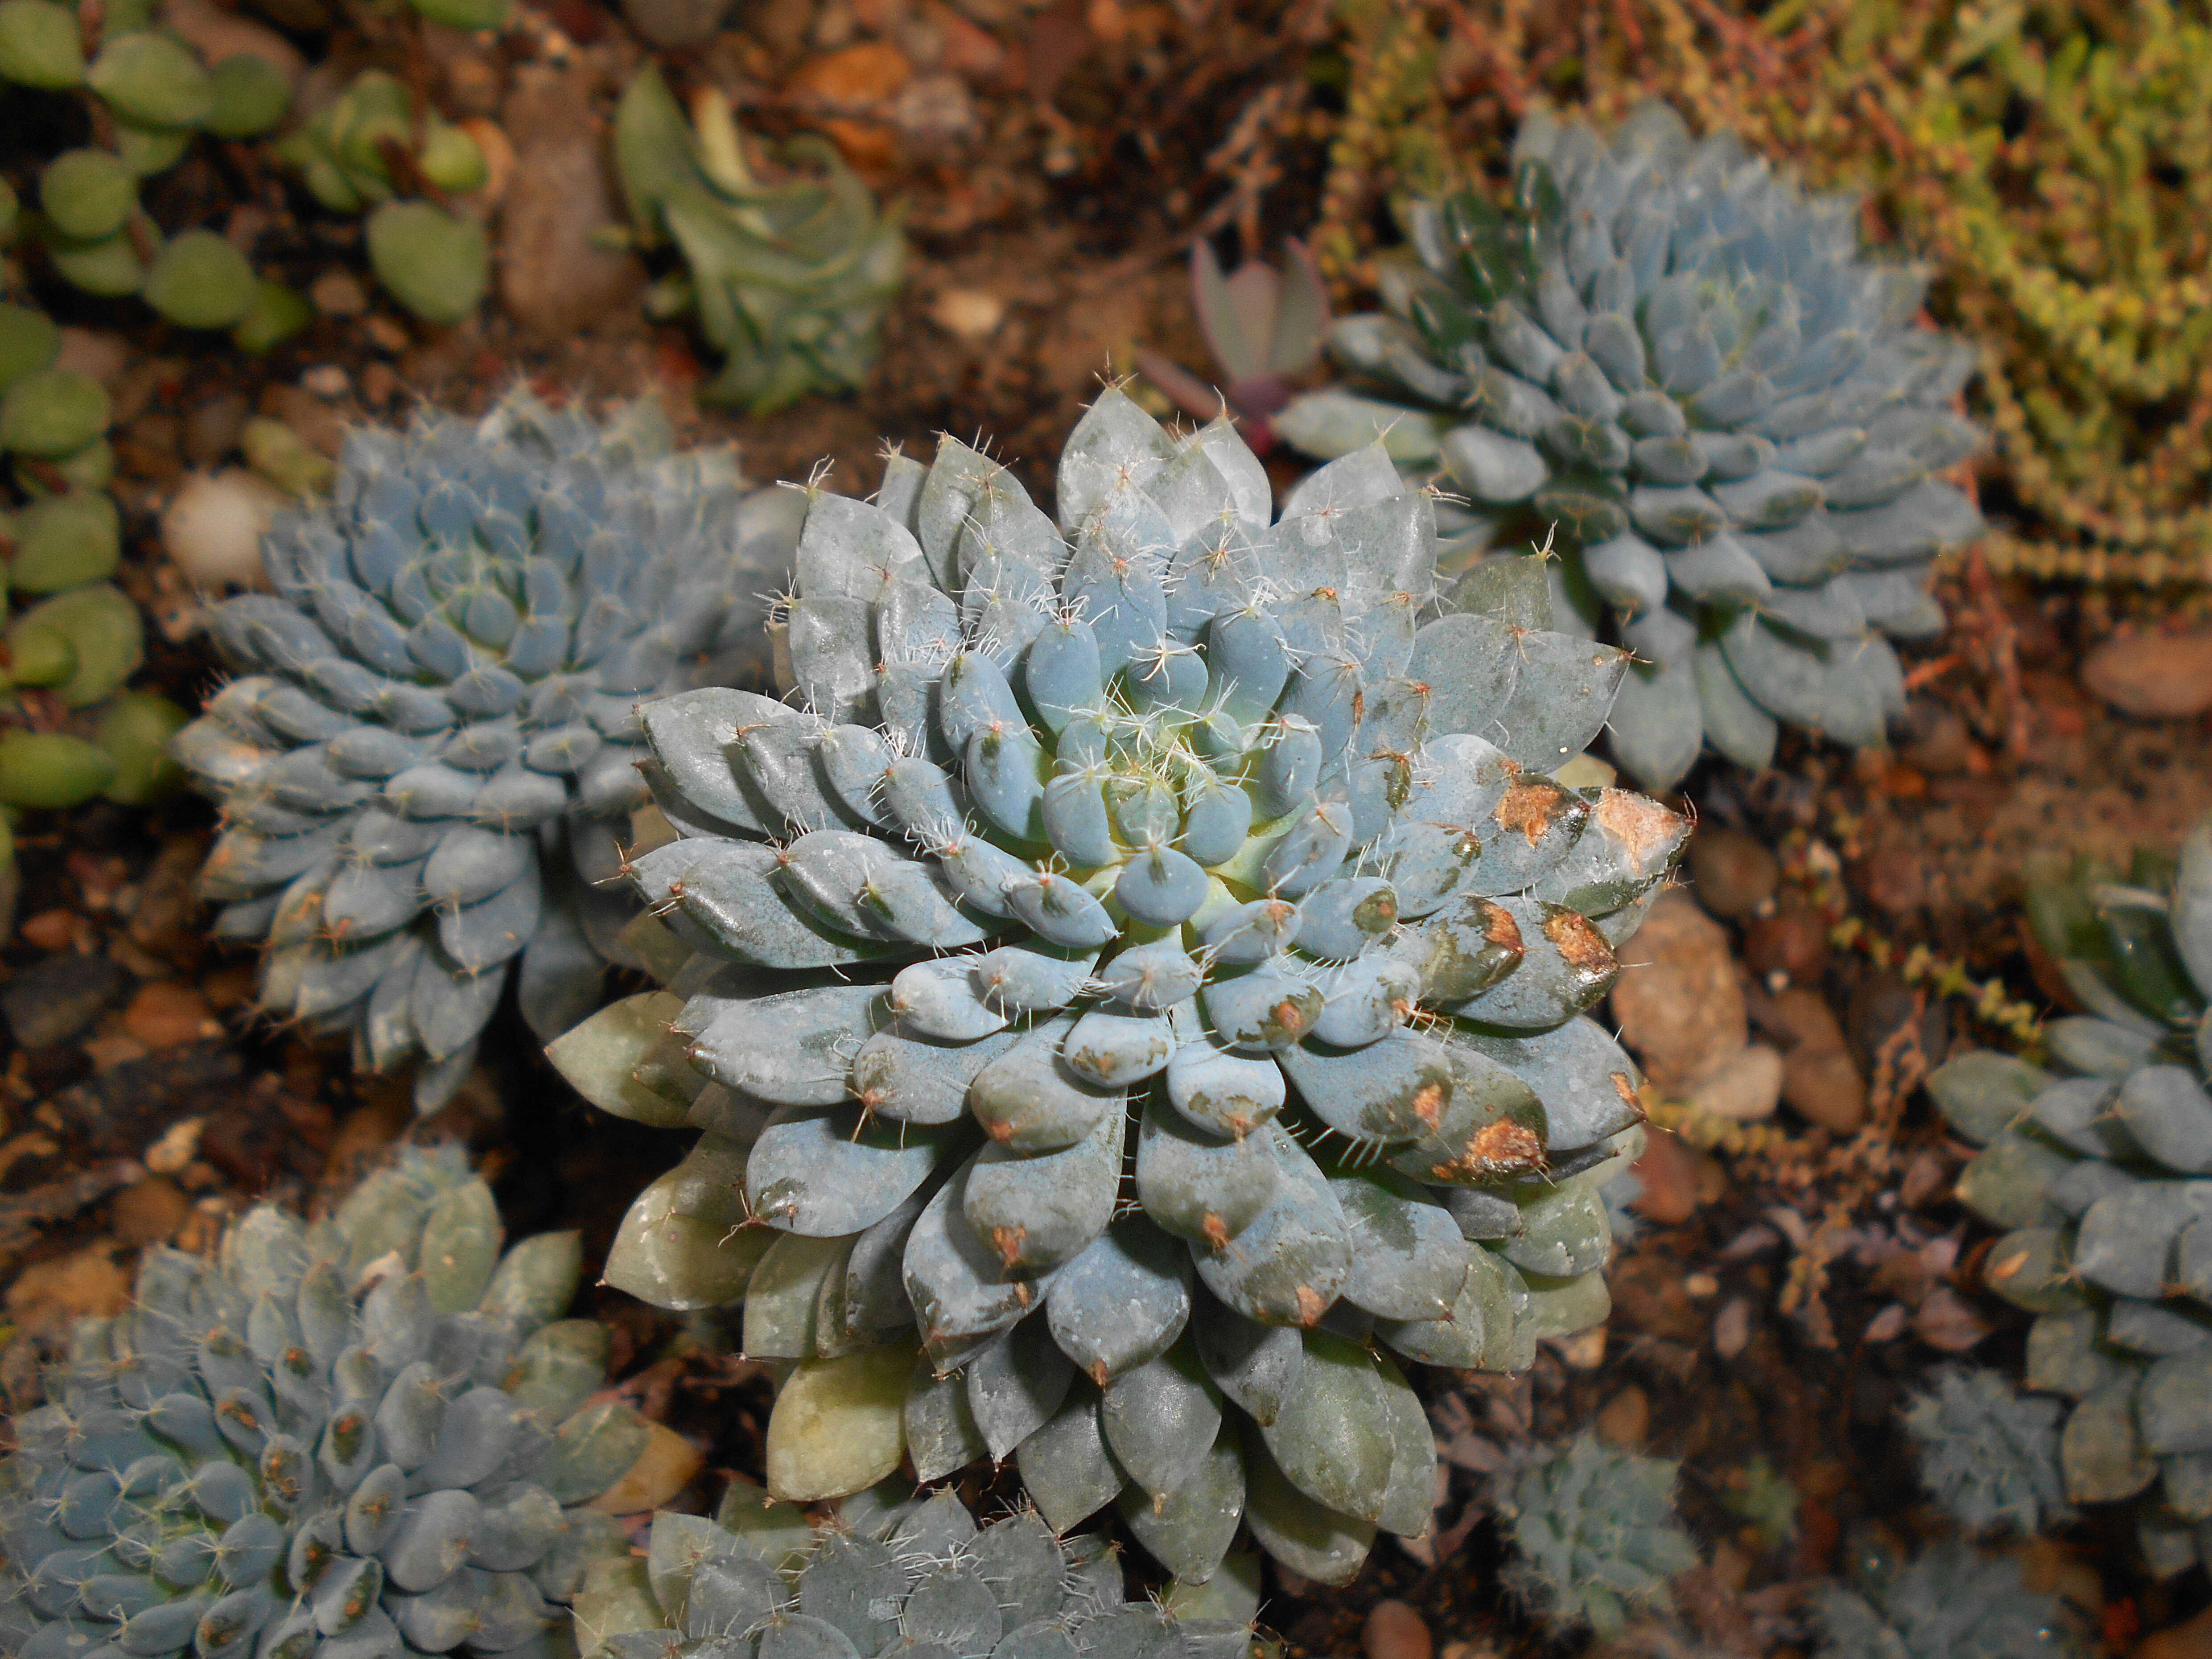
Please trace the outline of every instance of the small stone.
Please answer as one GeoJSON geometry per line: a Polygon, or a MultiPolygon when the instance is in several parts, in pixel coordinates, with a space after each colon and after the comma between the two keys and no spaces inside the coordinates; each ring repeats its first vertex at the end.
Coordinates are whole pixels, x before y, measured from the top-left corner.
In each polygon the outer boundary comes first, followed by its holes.
{"type": "Polygon", "coordinates": [[[1632,1167],[1642,1189],[1629,1207],[1660,1225],[1674,1225],[1687,1220],[1697,1210],[1700,1153],[1672,1132],[1647,1125],[1645,1147],[1632,1167]]]}
{"type": "Polygon", "coordinates": [[[0,1010],[19,1045],[30,1049],[58,1044],[77,1033],[121,991],[128,977],[119,966],[102,957],[71,953],[46,957],[21,972],[0,996],[0,1010]]]}
{"type": "Polygon", "coordinates": [[[1842,1024],[1826,1000],[1817,990],[1803,986],[1792,986],[1783,990],[1766,1004],[1766,1011],[1788,1036],[1794,1047],[1816,1050],[1844,1048],[1846,1045],[1842,1024]]]}
{"type": "Polygon", "coordinates": [[[18,930],[21,938],[41,951],[51,953],[73,948],[80,939],[89,939],[93,929],[88,918],[68,908],[57,908],[38,913],[24,921],[18,930]]]}
{"type": "Polygon", "coordinates": [[[343,267],[333,267],[319,275],[309,286],[308,297],[317,311],[325,316],[343,319],[363,314],[369,307],[369,297],[366,287],[354,273],[343,267]]]}
{"type": "Polygon", "coordinates": [[[550,336],[566,336],[635,311],[647,274],[635,257],[599,246],[592,235],[622,212],[603,160],[604,140],[591,115],[593,76],[539,64],[520,66],[502,112],[502,125],[514,153],[514,175],[501,217],[497,281],[506,309],[523,327],[550,336]]]}
{"type": "Polygon", "coordinates": [[[1601,1439],[1621,1450],[1640,1452],[1649,1438],[1652,1408],[1647,1393],[1632,1383],[1616,1395],[1598,1413],[1594,1425],[1601,1439]]]}
{"type": "Polygon", "coordinates": [[[181,441],[184,459],[192,466],[209,469],[235,451],[252,405],[240,392],[222,392],[196,405],[184,416],[181,441]]]}
{"type": "Polygon", "coordinates": [[[288,82],[296,82],[305,69],[302,56],[282,34],[210,0],[165,0],[160,9],[162,21],[197,52],[204,63],[211,66],[239,53],[258,58],[276,70],[288,82]]]}
{"type": "Polygon", "coordinates": [[[886,41],[870,41],[854,45],[803,64],[791,76],[785,89],[787,95],[840,111],[860,112],[880,106],[896,95],[912,76],[912,64],[897,47],[886,41]]]}
{"type": "Polygon", "coordinates": [[[130,1304],[131,1283],[115,1260],[115,1245],[103,1241],[64,1255],[42,1260],[23,1268],[6,1292],[4,1304],[9,1321],[21,1334],[37,1339],[63,1336],[80,1318],[114,1316],[130,1304]]]}
{"type": "Polygon", "coordinates": [[[196,1160],[207,1120],[201,1116],[191,1116],[172,1123],[146,1151],[143,1160],[149,1170],[157,1175],[175,1175],[185,1170],[196,1160]]]}
{"type": "Polygon", "coordinates": [[[1569,1369],[1595,1371],[1603,1363],[1607,1346],[1605,1325],[1601,1325],[1562,1337],[1546,1339],[1546,1343],[1569,1369]]]}
{"type": "Polygon", "coordinates": [[[1784,1073],[1784,1059],[1777,1050],[1759,1043],[1745,1048],[1692,1085],[1684,1093],[1688,1103],[1709,1114],[1737,1121],[1758,1121],[1771,1115],[1780,1101],[1784,1073]]]}
{"type": "Polygon", "coordinates": [[[1863,1339],[1869,1345],[1878,1345],[1894,1340],[1902,1334],[1909,1321],[1908,1310],[1902,1304],[1892,1303],[1887,1304],[1869,1321],[1863,1334],[1863,1339]]]}
{"type": "Polygon", "coordinates": [[[1915,1312],[1911,1322],[1914,1333],[1922,1340],[1944,1352],[1962,1353],[1972,1348],[1990,1334],[1993,1328],[1969,1303],[1948,1285],[1938,1285],[1929,1292],[1915,1312]]]}
{"type": "Polygon", "coordinates": [[[966,342],[979,343],[995,332],[1004,319],[1006,303],[994,294],[977,289],[953,288],[942,290],[930,307],[931,318],[941,327],[966,342]]]}
{"type": "Polygon", "coordinates": [[[2146,1637],[2133,1650],[2133,1659],[2212,1659],[2212,1607],[2209,1607],[2185,1621],[2146,1637]]]}
{"type": "Polygon", "coordinates": [[[1744,962],[1758,975],[1780,985],[1815,983],[1827,963],[1830,948],[1827,923],[1802,900],[1784,899],[1771,914],[1753,918],[1743,928],[1744,962]]]}
{"type": "Polygon", "coordinates": [[[54,367],[82,374],[112,389],[121,377],[130,358],[130,346],[119,334],[70,325],[60,328],[60,350],[54,367]]]}
{"type": "Polygon", "coordinates": [[[1815,1048],[1800,1044],[1784,1057],[1782,1094],[1784,1101],[1808,1121],[1841,1135],[1856,1132],[1865,1121],[1867,1091],[1854,1060],[1844,1048],[1815,1048]]]}
{"type": "Polygon", "coordinates": [[[1724,931],[1684,892],[1662,893],[1634,937],[1619,953],[1622,973],[1612,994],[1612,1009],[1623,1041],[1634,1051],[1652,1081],[1663,1089],[1678,1089],[1718,1068],[1743,1048],[1748,1036],[1747,1016],[1724,931]]]}
{"type": "MultiPolygon", "coordinates": [[[[401,322],[388,314],[379,313],[369,317],[362,325],[370,343],[376,349],[395,356],[407,350],[412,343],[412,337],[401,322]]],[[[371,370],[364,370],[363,380],[366,391],[371,370]]],[[[385,366],[372,365],[371,369],[385,366]]]]}
{"type": "Polygon", "coordinates": [[[1682,1282],[1685,1293],[1694,1299],[1705,1299],[1717,1293],[1720,1281],[1710,1273],[1700,1271],[1687,1274],[1682,1282]]]}
{"type": "Polygon", "coordinates": [[[2083,686],[2121,712],[2147,718],[2191,717],[2212,708],[2212,632],[2189,633],[2123,634],[2109,638],[2092,651],[2081,665],[2078,677],[2083,686]]]}
{"type": "Polygon", "coordinates": [[[117,1193],[111,1209],[111,1226],[117,1237],[126,1244],[139,1246],[167,1242],[174,1237],[190,1213],[190,1200],[174,1182],[164,1177],[152,1176],[117,1193]]]}
{"type": "Polygon", "coordinates": [[[1716,1353],[1723,1359],[1731,1359],[1742,1352],[1748,1343],[1751,1305],[1747,1298],[1736,1296],[1724,1304],[1714,1319],[1713,1342],[1716,1353]]]}
{"type": "Polygon", "coordinates": [[[261,540],[277,514],[291,503],[284,493],[257,473],[234,466],[212,473],[195,473],[186,477],[161,514],[161,529],[163,549],[188,581],[201,588],[266,586],[266,575],[261,556],[261,540]]]}
{"type": "MultiPolygon", "coordinates": [[[[351,389],[351,378],[344,368],[337,364],[325,364],[313,367],[301,376],[301,386],[317,397],[333,402],[344,398],[351,389]]],[[[362,308],[366,309],[366,296],[362,295],[362,308]]]]}
{"type": "Polygon", "coordinates": [[[1386,1598],[1370,1609],[1362,1629],[1362,1648],[1366,1659],[1430,1659],[1434,1648],[1431,1632],[1419,1612],[1404,1601],[1386,1598]]]}
{"type": "Polygon", "coordinates": [[[1723,827],[1700,828],[1692,841],[1686,858],[1698,901],[1712,915],[1732,921],[1750,915],[1775,894],[1780,878],[1779,863],[1765,847],[1748,835],[1723,827]]]}
{"type": "Polygon", "coordinates": [[[222,1026],[214,1019],[207,1001],[198,990],[179,982],[157,981],[144,985],[123,1012],[125,1029],[149,1049],[178,1046],[222,1035],[222,1026]]]}

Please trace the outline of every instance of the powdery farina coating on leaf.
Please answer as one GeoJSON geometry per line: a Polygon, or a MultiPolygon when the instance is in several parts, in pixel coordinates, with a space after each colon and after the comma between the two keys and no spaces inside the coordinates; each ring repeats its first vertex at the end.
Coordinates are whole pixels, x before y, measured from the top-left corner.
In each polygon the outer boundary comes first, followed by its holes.
{"type": "Polygon", "coordinates": [[[68,1659],[94,1652],[165,1659],[378,1659],[458,1650],[551,1659],[587,1562],[627,1544],[613,1517],[583,1509],[639,1458],[649,1430],[627,1406],[584,1402],[603,1383],[608,1336],[596,1322],[563,1319],[582,1265],[575,1234],[539,1235],[504,1255],[495,1201],[457,1147],[404,1150],[395,1165],[371,1175],[330,1220],[307,1226],[273,1204],[252,1211],[232,1230],[215,1262],[157,1248],[143,1258],[131,1311],[79,1325],[69,1362],[49,1377],[49,1402],[17,1421],[17,1453],[0,1471],[0,1649],[21,1659],[68,1659]]]}
{"type": "Polygon", "coordinates": [[[1056,522],[996,462],[947,438],[930,467],[895,458],[875,505],[815,494],[779,653],[805,708],[710,690],[647,705],[648,778],[678,837],[632,859],[632,876],[668,928],[665,993],[616,1006],[554,1047],[555,1063],[610,1110],[706,1131],[685,1163],[640,1198],[610,1258],[611,1281],[668,1307],[745,1301],[745,1351],[799,1361],[769,1428],[769,1484],[788,1497],[824,1498],[878,1479],[908,1454],[922,1478],[1012,1455],[1048,1521],[1063,1529],[1115,1498],[1145,1546],[1188,1581],[1208,1577],[1243,1522],[1295,1571],[1334,1582],[1355,1571],[1376,1528],[1419,1534],[1433,1503],[1433,1437],[1395,1359],[1500,1369],[1527,1365],[1538,1340],[1601,1320],[1609,1233],[1599,1191],[1640,1133],[1632,1063],[1584,1011],[1613,982],[1613,955],[1680,853],[1688,826],[1658,806],[1553,779],[1601,727],[1623,659],[1613,649],[1548,630],[1541,580],[1497,582],[1479,609],[1435,616],[1431,505],[1373,447],[1314,472],[1273,515],[1267,473],[1225,422],[1176,437],[1114,390],[1097,401],[1060,458],[1056,522]]]}
{"type": "Polygon", "coordinates": [[[1707,743],[1741,765],[1766,765],[1783,720],[1857,746],[1880,745],[1905,696],[1890,641],[1938,635],[1945,619],[1926,588],[1933,556],[1978,533],[1981,519],[1964,493],[1935,476],[1977,448],[1980,434],[1949,410],[1975,361],[1971,346],[1917,325],[1924,272],[1862,258],[1850,199],[1808,198],[1728,134],[1694,142],[1671,109],[1647,103],[1607,143],[1585,125],[1539,112],[1525,122],[1514,147],[1520,211],[1508,221],[1473,194],[1409,204],[1404,220],[1414,255],[1385,280],[1389,313],[1343,319],[1331,340],[1338,358],[1375,397],[1339,386],[1308,395],[1276,417],[1276,431],[1308,453],[1334,456],[1382,431],[1408,466],[1441,471],[1471,500],[1472,545],[1559,537],[1566,587],[1595,626],[1601,599],[1637,659],[1611,714],[1613,753],[1648,787],[1671,789],[1707,743]]]}
{"type": "Polygon", "coordinates": [[[635,909],[618,888],[629,814],[646,799],[635,764],[646,754],[635,710],[644,698],[730,677],[748,661],[768,592],[787,570],[798,500],[788,491],[747,492],[728,452],[674,454],[658,410],[641,403],[605,428],[516,392],[477,424],[424,412],[404,433],[360,428],[348,434],[333,501],[282,518],[264,544],[273,593],[241,595],[216,608],[210,631],[240,673],[176,741],[176,754],[222,808],[224,825],[202,878],[202,893],[223,903],[217,937],[264,942],[263,1008],[353,1036],[361,1065],[380,1071],[418,1051],[417,1107],[434,1109],[459,1085],[515,963],[523,1013],[548,1040],[596,1006],[605,963],[641,965],[618,934],[635,909]]]}
{"type": "Polygon", "coordinates": [[[2089,872],[2028,896],[2037,937],[2089,1013],[2050,1021],[2045,1041],[2064,1076],[1986,1050],[1968,1052],[1931,1073],[1928,1088],[1955,1133],[1981,1148],[1960,1176],[1958,1196],[1982,1221],[2007,1231],[1985,1255],[1982,1277],[1991,1290],[2037,1316],[2029,1333],[2025,1382],[2029,1389],[2069,1399],[2058,1448],[2067,1498],[2079,1504],[2148,1496],[2139,1522],[2146,1553],[2161,1575],[2185,1571],[2212,1541],[2212,1352],[2201,1346],[2212,1284],[2212,1104],[2206,988],[2212,985],[2212,821],[2191,830],[2173,863],[2143,858],[2125,883],[2089,872]]]}

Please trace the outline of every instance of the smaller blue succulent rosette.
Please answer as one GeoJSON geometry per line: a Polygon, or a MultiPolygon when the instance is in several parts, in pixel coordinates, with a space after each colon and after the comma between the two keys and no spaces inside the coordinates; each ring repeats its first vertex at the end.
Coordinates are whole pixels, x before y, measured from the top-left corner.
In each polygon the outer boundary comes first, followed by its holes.
{"type": "Polygon", "coordinates": [[[1466,504],[1451,517],[1461,562],[1498,544],[1551,542],[1565,554],[1555,586],[1564,611],[1590,633],[1607,628],[1636,656],[1609,720],[1612,754],[1647,787],[1672,789],[1707,744],[1745,767],[1767,765],[1784,721],[1858,747],[1878,746],[1904,708],[1903,675],[1891,642],[1940,635],[1946,620],[1929,591],[1933,559],[1984,528],[1972,501],[1941,475],[1980,447],[1982,434],[1952,410],[1975,362],[1970,343],[1921,325],[1925,271],[1862,256],[1850,198],[1810,198],[1725,133],[1695,142],[1671,109],[1645,104],[1607,142],[1583,123],[1532,114],[1515,141],[1518,210],[1504,216],[1472,194],[1407,205],[1408,258],[1385,275],[1386,312],[1343,319],[1331,343],[1352,383],[1307,395],[1277,417],[1277,430],[1308,453],[1331,457],[1384,433],[1394,454],[1418,475],[1441,477],[1466,504]]]}
{"type": "Polygon", "coordinates": [[[799,504],[788,491],[747,491],[729,453],[672,453],[665,419],[641,404],[605,428],[516,392],[477,423],[424,412],[404,433],[362,428],[347,434],[333,499],[283,515],[264,544],[271,592],[240,595],[216,608],[210,631],[237,673],[175,741],[176,755],[222,810],[223,827],[200,879],[202,895],[222,904],[216,936],[264,948],[261,1005],[270,1015],[352,1035],[361,1066],[379,1072],[418,1054],[417,1107],[443,1105],[466,1075],[481,1032],[512,978],[532,1028],[549,1040],[597,1006],[605,963],[643,964],[619,935],[636,910],[620,883],[630,813],[647,799],[635,765],[647,753],[635,710],[650,696],[738,676],[756,657],[766,593],[783,580],[799,504]]]}

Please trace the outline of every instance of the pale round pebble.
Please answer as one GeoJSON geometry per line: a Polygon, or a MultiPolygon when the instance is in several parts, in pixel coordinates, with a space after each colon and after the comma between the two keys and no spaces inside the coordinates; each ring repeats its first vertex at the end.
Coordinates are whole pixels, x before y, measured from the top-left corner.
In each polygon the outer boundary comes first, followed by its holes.
{"type": "Polygon", "coordinates": [[[1423,1618],[1413,1607],[1403,1601],[1393,1599],[1379,1601],[1369,1611],[1363,1628],[1362,1646],[1365,1659],[1431,1659],[1433,1640],[1423,1618]]]}
{"type": "Polygon", "coordinates": [[[1783,1056],[1772,1048],[1756,1043],[1743,1048],[1698,1079],[1685,1091],[1689,1103],[1708,1113],[1739,1122],[1762,1120],[1773,1115],[1781,1097],[1784,1068],[1783,1056]]]}
{"type": "Polygon", "coordinates": [[[195,473],[186,477],[161,516],[162,547],[183,574],[196,586],[212,589],[229,585],[256,586],[266,586],[259,544],[276,513],[288,505],[287,498],[266,481],[244,468],[226,468],[213,473],[195,473]]]}

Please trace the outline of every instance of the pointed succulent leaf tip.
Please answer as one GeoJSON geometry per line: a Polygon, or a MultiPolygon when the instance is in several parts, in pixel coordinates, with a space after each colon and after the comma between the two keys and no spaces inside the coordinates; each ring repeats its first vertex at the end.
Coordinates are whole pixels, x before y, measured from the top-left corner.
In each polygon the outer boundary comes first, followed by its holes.
{"type": "MultiPolygon", "coordinates": [[[[1647,787],[1672,789],[1707,744],[1744,766],[1766,763],[1778,720],[1859,746],[1879,745],[1903,706],[1887,638],[1922,638],[1942,627],[1925,591],[1934,556],[1978,535],[1982,521],[1967,495],[1937,475],[1973,448],[1980,435],[1949,411],[1972,356],[1916,321],[1920,276],[1862,254],[1847,201],[1809,197],[1723,134],[1693,142],[1674,112],[1655,103],[1635,112],[1609,137],[1543,112],[1529,116],[1517,144],[1516,208],[1505,215],[1471,195],[1408,204],[1402,222],[1419,268],[1387,296],[1390,312],[1339,319],[1329,345],[1348,382],[1293,399],[1274,428],[1308,453],[1332,458],[1385,430],[1401,462],[1469,497],[1491,539],[1559,547],[1570,562],[1564,586],[1610,606],[1638,662],[1592,699],[1617,759],[1647,787]]],[[[1535,711],[1557,710],[1571,751],[1593,736],[1556,667],[1534,673],[1535,711]]],[[[1507,752],[1548,770],[1541,721],[1507,752]]],[[[1497,708],[1509,686],[1492,697],[1468,684],[1470,717],[1497,708]]],[[[1415,653],[1417,666],[1453,649],[1449,629],[1415,653]]]]}
{"type": "MultiPolygon", "coordinates": [[[[842,821],[812,793],[710,787],[721,746],[746,729],[787,720],[811,744],[817,728],[773,700],[714,689],[662,706],[642,725],[636,705],[659,694],[740,675],[755,653],[756,595],[777,583],[797,535],[785,491],[748,495],[727,456],[671,453],[664,421],[642,405],[600,427],[516,392],[476,424],[425,414],[404,433],[366,428],[349,434],[331,500],[283,516],[264,545],[273,591],[219,606],[211,631],[240,676],[176,739],[176,757],[222,808],[225,825],[201,879],[225,938],[265,939],[264,1006],[354,1036],[366,1064],[380,1070],[419,1051],[418,1104],[441,1105],[467,1073],[476,1037],[512,976],[532,1029],[550,1040],[592,1012],[606,963],[644,965],[621,931],[632,913],[619,881],[672,825],[647,805],[646,781],[666,793],[683,829],[736,826],[753,835],[804,813],[814,829],[842,821]]],[[[852,960],[824,924],[757,901],[771,876],[749,863],[698,866],[670,852],[648,866],[662,878],[647,899],[680,934],[694,916],[752,918],[757,953],[785,967],[852,960]]],[[[946,934],[952,910],[885,880],[886,908],[946,934]]],[[[619,1055],[598,1038],[575,1056],[605,1104],[618,1093],[619,1055]]]]}
{"type": "Polygon", "coordinates": [[[573,1238],[526,1240],[501,1258],[495,1205],[456,1146],[408,1149],[364,1180],[332,1217],[309,1226],[269,1204],[239,1219],[212,1260],[149,1250],[130,1310],[84,1326],[50,1386],[54,1402],[22,1415],[0,1525],[10,1542],[0,1594],[10,1652],[59,1654],[103,1638],[118,1652],[243,1656],[356,1640],[380,1651],[510,1652],[557,1632],[590,1564],[627,1559],[627,1540],[613,1515],[592,1507],[635,1462],[647,1429],[623,1407],[584,1405],[605,1381],[605,1334],[597,1325],[556,1320],[575,1292],[578,1265],[573,1238]]]}
{"type": "Polygon", "coordinates": [[[2203,1512],[2208,1493],[2202,1466],[2212,1446],[2212,1375],[2195,1351],[2204,1309],[2212,1300],[2212,1188],[2202,1148],[2207,1109],[2203,957],[2197,948],[2200,823],[2185,841],[2178,864],[2146,854],[2127,874],[2080,861],[2064,878],[2034,890],[2029,909],[2040,941],[2090,1013],[2050,1022],[2051,1070],[1984,1050],[1959,1054],[1929,1076],[1929,1091],[1954,1132],[1980,1148],[1959,1178],[1960,1196],[1978,1218],[2007,1231],[1990,1246],[1984,1277],[1991,1290],[2036,1316],[2027,1340],[2024,1397],[1991,1372],[1947,1376],[1912,1413],[1928,1485],[1970,1528],[2029,1527],[2075,1503],[2146,1497],[2146,1528],[2161,1572],[2179,1572],[2197,1558],[2193,1533],[2161,1517],[2203,1512]]]}
{"type": "MultiPolygon", "coordinates": [[[[1294,1570],[1344,1576],[1380,1528],[1424,1526],[1432,1479],[1410,1390],[1394,1362],[1345,1356],[1351,1330],[1419,1360],[1505,1367],[1602,1314],[1606,1216],[1583,1180],[1635,1129],[1633,1069],[1583,1012],[1616,972],[1606,927],[1628,928],[1683,848],[1681,817],[1626,790],[1574,790],[1554,776],[1601,723],[1618,653],[1550,629],[1540,591],[1416,634],[1410,617],[1435,590],[1433,507],[1374,448],[1315,472],[1276,516],[1250,449],[1225,427],[1176,434],[1109,390],[1068,441],[1049,520],[996,463],[951,440],[866,507],[820,493],[800,537],[797,600],[855,606],[849,637],[877,642],[861,677],[835,679],[838,723],[709,690],[645,705],[656,805],[676,839],[628,861],[668,939],[666,1044],[634,1015],[637,1095],[599,1075],[626,1027],[587,1028],[562,1052],[612,1109],[681,1113],[705,1131],[694,1159],[634,1207],[617,1249],[624,1279],[672,1308],[744,1298],[747,1348],[799,1364],[770,1422],[778,1490],[834,1496],[904,1449],[934,1479],[980,1455],[1016,1460],[1049,1522],[1062,1527],[1118,1497],[1146,1544],[1190,1582],[1212,1579],[1242,1517],[1294,1570]],[[1290,1412],[1309,1370],[1333,1449],[1247,1436],[1290,1412]],[[713,1081],[687,1092],[665,1069],[677,1047],[713,1081]],[[937,630],[909,664],[893,648],[910,617],[937,630]],[[743,1206],[706,1190],[741,1157],[743,1206]]],[[[827,684],[793,650],[785,672],[818,711],[827,684]]]]}

